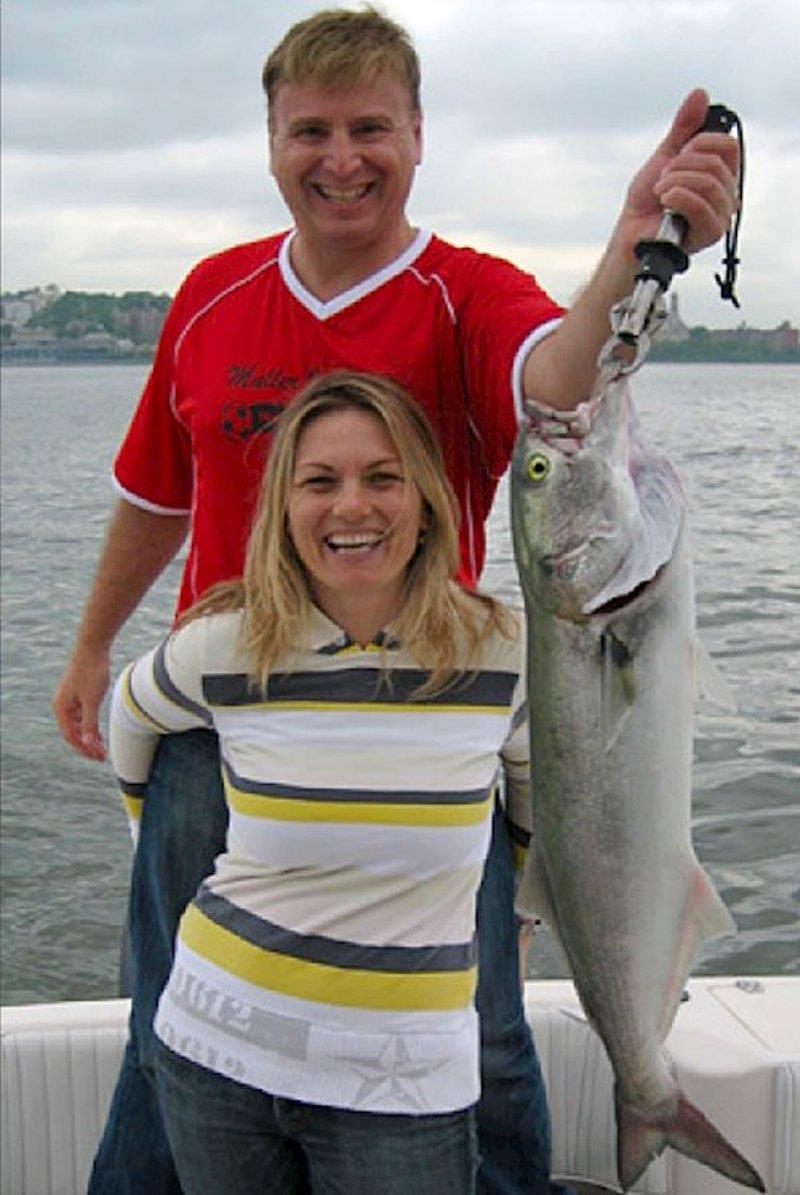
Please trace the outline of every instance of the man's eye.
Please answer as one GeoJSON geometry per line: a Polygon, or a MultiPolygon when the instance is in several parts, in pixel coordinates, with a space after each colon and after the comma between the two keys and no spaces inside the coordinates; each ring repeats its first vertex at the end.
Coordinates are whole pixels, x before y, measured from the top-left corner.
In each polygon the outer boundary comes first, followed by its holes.
{"type": "Polygon", "coordinates": [[[312,125],[298,126],[294,131],[294,138],[306,142],[312,142],[321,140],[325,135],[325,131],[322,126],[312,125]]]}
{"type": "Polygon", "coordinates": [[[391,132],[391,127],[382,122],[376,121],[365,121],[356,126],[354,130],[354,135],[360,140],[377,140],[391,132]]]}

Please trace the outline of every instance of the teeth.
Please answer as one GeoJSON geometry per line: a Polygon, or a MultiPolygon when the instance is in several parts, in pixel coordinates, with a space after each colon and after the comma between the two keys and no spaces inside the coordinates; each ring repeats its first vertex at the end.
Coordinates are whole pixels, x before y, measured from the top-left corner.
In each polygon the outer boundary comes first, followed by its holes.
{"type": "Polygon", "coordinates": [[[342,549],[355,549],[371,547],[381,542],[383,537],[380,535],[367,536],[363,535],[337,535],[327,537],[326,541],[328,546],[337,550],[342,549]]]}
{"type": "Polygon", "coordinates": [[[362,186],[346,189],[335,188],[319,185],[318,189],[324,198],[336,203],[347,204],[355,203],[366,194],[369,184],[360,185],[362,186]]]}

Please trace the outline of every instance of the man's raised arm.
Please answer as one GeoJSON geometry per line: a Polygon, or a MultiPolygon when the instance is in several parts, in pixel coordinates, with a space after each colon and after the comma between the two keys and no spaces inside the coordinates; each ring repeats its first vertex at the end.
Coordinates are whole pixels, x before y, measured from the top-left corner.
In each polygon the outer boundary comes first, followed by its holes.
{"type": "Polygon", "coordinates": [[[74,750],[90,759],[103,760],[107,755],[98,723],[99,708],[108,687],[110,650],[116,635],[185,540],[190,521],[188,515],[165,515],[153,513],[120,499],[110,522],[97,571],[77,635],[74,649],[54,697],[53,707],[62,735],[74,750]]]}
{"type": "Polygon", "coordinates": [[[526,361],[523,383],[526,396],[547,406],[570,411],[589,396],[595,382],[597,355],[610,334],[609,314],[612,307],[632,291],[639,266],[633,249],[640,240],[655,238],[665,208],[681,214],[689,224],[684,249],[691,254],[709,246],[725,234],[737,205],[738,143],[726,134],[698,132],[705,120],[709,100],[705,90],[691,91],[679,108],[669,132],[632,181],[621,212],[597,270],[564,319],[558,330],[534,348],[526,361]]]}

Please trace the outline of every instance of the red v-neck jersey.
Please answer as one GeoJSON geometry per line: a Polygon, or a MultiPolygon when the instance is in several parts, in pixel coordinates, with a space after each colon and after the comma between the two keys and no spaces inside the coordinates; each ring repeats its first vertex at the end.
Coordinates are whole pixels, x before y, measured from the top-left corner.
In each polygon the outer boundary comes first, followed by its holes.
{"type": "Polygon", "coordinates": [[[448,244],[427,233],[419,233],[408,250],[391,265],[326,304],[304,289],[290,265],[289,250],[292,234],[283,234],[225,251],[199,264],[182,284],[167,317],[149,379],[115,463],[114,481],[123,498],[136,505],[161,514],[192,514],[191,538],[178,604],[179,613],[216,582],[241,575],[246,542],[261,481],[272,423],[290,398],[315,374],[346,368],[383,374],[401,384],[424,408],[441,440],[447,469],[460,504],[461,581],[475,585],[486,555],[484,526],[498,482],[507,466],[516,434],[515,401],[525,357],[538,340],[555,328],[563,312],[527,274],[499,259],[448,244]]]}

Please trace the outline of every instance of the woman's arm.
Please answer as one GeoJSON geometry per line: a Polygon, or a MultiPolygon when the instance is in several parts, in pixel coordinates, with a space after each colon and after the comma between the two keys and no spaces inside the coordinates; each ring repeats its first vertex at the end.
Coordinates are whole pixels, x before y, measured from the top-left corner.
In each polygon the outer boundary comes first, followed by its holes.
{"type": "Polygon", "coordinates": [[[213,720],[202,693],[202,651],[209,619],[199,619],[174,632],[168,639],[125,668],[115,685],[111,703],[109,730],[110,757],[121,789],[133,836],[137,837],[147,781],[160,736],[211,725],[213,720]]]}

